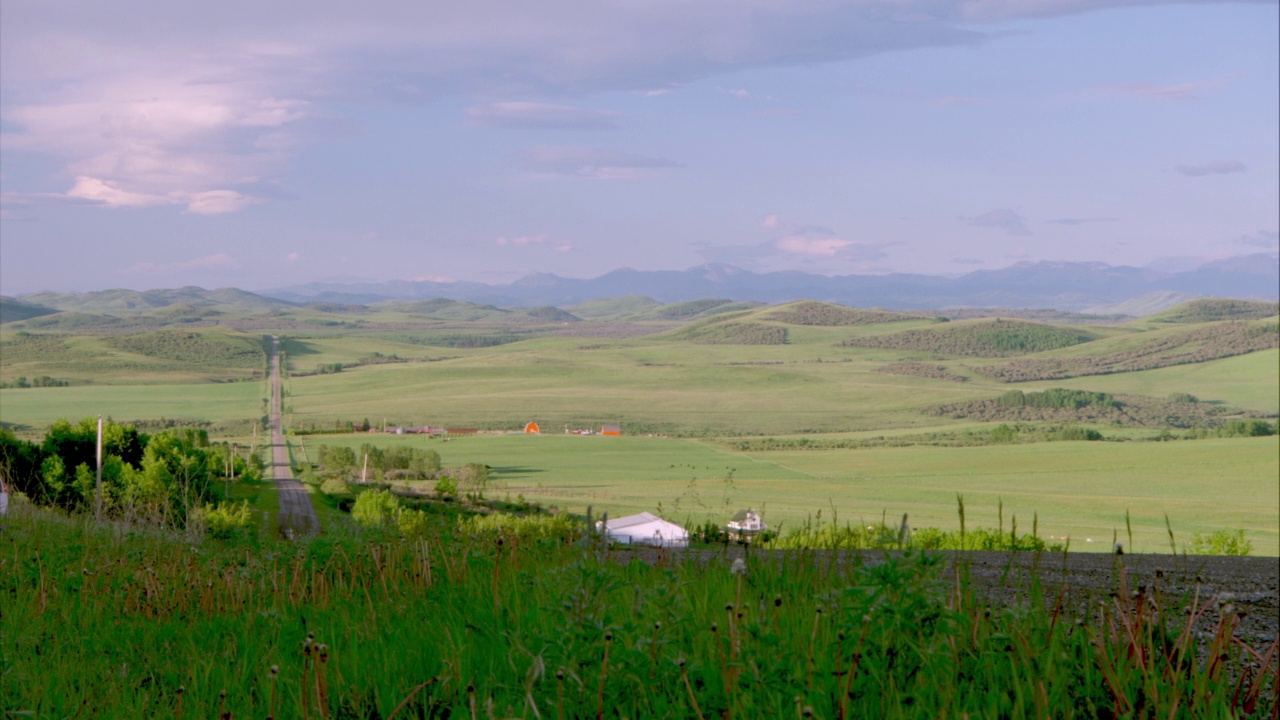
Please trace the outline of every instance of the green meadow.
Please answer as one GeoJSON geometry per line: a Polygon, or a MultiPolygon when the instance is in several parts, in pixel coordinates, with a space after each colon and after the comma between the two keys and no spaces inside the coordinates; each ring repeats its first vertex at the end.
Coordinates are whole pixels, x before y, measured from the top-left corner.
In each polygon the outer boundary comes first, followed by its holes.
{"type": "Polygon", "coordinates": [[[1027,386],[1060,387],[1118,393],[1122,392],[1162,397],[1177,392],[1189,392],[1202,399],[1268,413],[1280,412],[1280,381],[1275,380],[1280,370],[1280,350],[1267,350],[1204,363],[1198,363],[1113,375],[1083,377],[1031,384],[1027,386]]]}
{"type": "Polygon", "coordinates": [[[264,382],[134,385],[102,385],[23,389],[11,388],[0,391],[0,420],[29,428],[42,428],[61,418],[76,420],[83,417],[100,415],[122,421],[166,418],[209,421],[250,419],[258,417],[264,412],[263,400],[268,396],[264,382]]]}
{"type": "Polygon", "coordinates": [[[723,523],[738,509],[753,507],[763,511],[768,522],[783,529],[821,518],[860,523],[898,521],[905,512],[914,526],[958,529],[957,494],[963,495],[970,525],[996,527],[1010,528],[1016,520],[1020,532],[1030,532],[1035,518],[1042,538],[1070,540],[1072,550],[1109,551],[1115,538],[1139,552],[1167,552],[1170,548],[1166,515],[1180,548],[1197,532],[1243,528],[1257,554],[1280,555],[1276,510],[1280,505],[1280,444],[1275,437],[1159,442],[1063,442],[957,448],[911,447],[740,453],[712,441],[660,438],[506,434],[456,437],[445,441],[418,436],[354,435],[304,437],[311,454],[321,444],[357,447],[367,442],[385,447],[400,444],[436,450],[447,467],[481,462],[493,467],[490,495],[517,497],[579,513],[591,505],[597,513],[659,512],[682,521],[723,523]]]}
{"type": "MultiPolygon", "coordinates": [[[[804,303],[781,307],[702,303],[639,307],[591,321],[569,322],[555,309],[512,311],[449,301],[431,301],[384,308],[277,308],[264,315],[241,308],[217,317],[227,325],[158,327],[156,317],[115,317],[101,330],[67,331],[64,312],[6,324],[0,340],[0,422],[32,435],[57,419],[102,415],[125,421],[164,418],[211,423],[212,430],[241,438],[263,413],[262,336],[280,334],[286,363],[285,421],[298,432],[332,429],[337,423],[513,430],[537,420],[545,434],[454,436],[449,442],[382,435],[305,436],[305,444],[430,443],[450,466],[476,462],[494,467],[495,491],[579,512],[590,506],[615,514],[646,510],[695,521],[716,520],[743,507],[760,507],[774,524],[792,528],[812,518],[867,522],[909,514],[913,525],[953,528],[958,493],[983,526],[1017,523],[1046,537],[1071,538],[1073,549],[1110,549],[1113,534],[1149,552],[1168,548],[1166,513],[1179,543],[1199,532],[1243,528],[1259,553],[1280,554],[1276,436],[1167,442],[1039,442],[942,448],[920,441],[921,434],[986,436],[1003,421],[979,422],[927,414],[930,407],[1057,387],[1156,398],[1191,395],[1204,407],[1273,422],[1280,405],[1280,352],[1269,339],[1274,320],[1246,320],[1272,348],[1189,363],[1201,345],[1178,342],[1184,335],[1244,328],[1227,320],[1196,324],[1138,320],[1122,325],[1067,326],[981,318],[948,322],[804,303]],[[978,370],[1013,359],[1073,363],[1137,353],[1147,370],[1007,384],[978,370]],[[735,441],[773,438],[822,442],[904,436],[913,447],[738,451],[735,441]],[[597,429],[606,422],[623,426],[622,439],[565,435],[565,429],[597,429]],[[70,387],[12,388],[18,376],[69,380],[70,387]]],[[[1188,427],[1124,427],[1082,423],[1111,440],[1149,440],[1162,433],[1184,436],[1188,427]]]]}

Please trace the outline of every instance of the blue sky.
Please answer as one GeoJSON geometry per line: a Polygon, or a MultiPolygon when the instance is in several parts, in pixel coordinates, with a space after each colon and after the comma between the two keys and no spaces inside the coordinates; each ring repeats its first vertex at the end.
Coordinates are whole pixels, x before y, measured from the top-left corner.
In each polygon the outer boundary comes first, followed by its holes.
{"type": "Polygon", "coordinates": [[[330,278],[510,281],[535,271],[587,278],[621,267],[671,270],[717,261],[757,271],[795,270],[833,274],[905,272],[956,274],[1028,260],[1098,261],[1176,270],[1232,255],[1277,252],[1280,206],[1280,16],[1276,3],[1067,0],[695,0],[499,2],[304,3],[6,0],[0,7],[0,292],[10,295],[39,291],[180,286],[264,288],[330,278]]]}

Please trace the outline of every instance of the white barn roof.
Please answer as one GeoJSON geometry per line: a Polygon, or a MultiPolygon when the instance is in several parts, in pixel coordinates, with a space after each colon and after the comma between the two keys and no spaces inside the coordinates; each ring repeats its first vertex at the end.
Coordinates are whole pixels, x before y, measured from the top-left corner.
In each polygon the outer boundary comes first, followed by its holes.
{"type": "Polygon", "coordinates": [[[603,530],[612,541],[624,544],[644,544],[669,547],[683,547],[688,545],[688,532],[682,527],[664,520],[647,512],[608,520],[607,526],[600,528],[601,523],[597,523],[598,528],[603,530]]]}

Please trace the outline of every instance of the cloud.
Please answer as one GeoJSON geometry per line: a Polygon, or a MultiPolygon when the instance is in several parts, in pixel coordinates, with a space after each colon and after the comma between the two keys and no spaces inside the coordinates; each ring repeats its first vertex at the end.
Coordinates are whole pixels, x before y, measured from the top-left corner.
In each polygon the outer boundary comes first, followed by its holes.
{"type": "Polygon", "coordinates": [[[233,257],[226,253],[219,253],[204,256],[190,260],[167,263],[156,263],[146,262],[135,265],[126,271],[133,274],[150,275],[166,275],[194,270],[213,271],[225,271],[237,269],[240,265],[233,257]]]}
{"type": "Polygon", "coordinates": [[[538,176],[553,177],[577,177],[607,180],[628,180],[646,177],[661,169],[681,167],[680,163],[619,151],[607,150],[589,146],[563,145],[544,145],[536,146],[525,152],[517,161],[521,169],[538,176]]]}
{"type": "Polygon", "coordinates": [[[236,211],[259,201],[231,187],[259,184],[283,169],[294,145],[287,136],[289,126],[307,116],[308,101],[277,97],[264,88],[242,83],[194,83],[191,68],[178,72],[163,65],[155,68],[131,68],[119,75],[98,76],[98,67],[92,64],[78,84],[58,87],[39,100],[4,107],[3,120],[12,127],[3,134],[6,149],[39,153],[60,159],[73,184],[64,196],[112,208],[140,208],[185,204],[191,213],[212,214],[236,211]]]}
{"type": "Polygon", "coordinates": [[[261,201],[257,198],[249,197],[235,191],[227,190],[213,190],[191,194],[187,199],[187,211],[196,214],[218,214],[234,212],[261,201]]]}
{"type": "Polygon", "coordinates": [[[132,192],[120,188],[116,184],[92,177],[80,176],[75,179],[75,183],[62,197],[73,200],[81,200],[111,208],[136,208],[185,204],[189,213],[211,215],[237,211],[261,200],[230,190],[212,190],[192,193],[173,191],[166,195],[160,195],[132,192]]]}
{"type": "Polygon", "coordinates": [[[1174,168],[1174,172],[1191,177],[1200,177],[1208,175],[1243,173],[1247,168],[1244,163],[1234,160],[1218,160],[1196,165],[1179,165],[1174,168]]]}
{"type": "Polygon", "coordinates": [[[142,207],[173,204],[170,197],[131,192],[118,188],[112,184],[96,178],[81,176],[76,178],[73,187],[65,193],[68,198],[85,200],[111,207],[142,207]]]}
{"type": "Polygon", "coordinates": [[[465,109],[468,124],[477,127],[587,130],[603,130],[617,128],[615,121],[622,114],[614,111],[588,109],[569,106],[527,102],[502,102],[471,106],[465,109]]]}
{"type": "Polygon", "coordinates": [[[547,243],[546,233],[533,236],[522,236],[509,239],[505,237],[500,237],[495,240],[497,245],[539,245],[547,243]]]}
{"type": "Polygon", "coordinates": [[[1257,232],[1251,233],[1241,236],[1238,240],[1239,244],[1266,249],[1274,250],[1280,247],[1280,233],[1275,231],[1263,230],[1258,230],[1257,232]]]}
{"type": "Polygon", "coordinates": [[[286,261],[290,263],[297,263],[301,258],[300,252],[296,252],[291,252],[286,255],[286,261]]]}
{"type": "MultiPolygon", "coordinates": [[[[356,3],[232,0],[215,3],[164,3],[153,0],[67,0],[58,3],[6,2],[0,29],[3,141],[6,154],[19,151],[54,160],[77,198],[107,207],[144,208],[186,204],[189,213],[236,212],[266,196],[322,123],[334,122],[326,107],[359,109],[373,104],[428,102],[442,98],[560,98],[619,91],[658,95],[680,85],[749,70],[834,63],[921,48],[976,46],[1002,36],[1009,21],[1067,15],[1123,6],[1175,3],[1171,0],[881,0],[758,0],[747,12],[736,2],[598,4],[593,0],[561,0],[553,3],[477,0],[465,3],[392,3],[370,10],[356,3]]],[[[537,102],[472,104],[467,120],[485,126],[589,129],[612,127],[618,117],[610,112],[537,102]]],[[[526,162],[546,174],[606,178],[640,176],[643,169],[675,166],[668,161],[591,149],[576,160],[563,148],[555,158],[535,151],[526,162]]],[[[1101,91],[1144,97],[1185,100],[1213,84],[1115,86],[1101,91]]]]}
{"type": "Polygon", "coordinates": [[[738,99],[768,102],[782,102],[779,98],[773,96],[756,94],[744,89],[722,89],[721,92],[738,99]]]}
{"type": "Polygon", "coordinates": [[[1025,217],[1010,209],[997,209],[972,217],[961,217],[969,226],[997,228],[1003,230],[1012,236],[1027,236],[1033,234],[1028,226],[1025,217]]]}
{"type": "Polygon", "coordinates": [[[546,246],[558,252],[566,252],[574,250],[571,242],[566,240],[559,240],[552,242],[546,233],[536,235],[521,236],[510,238],[503,236],[496,239],[495,244],[502,246],[510,245],[513,246],[546,246]]]}
{"type": "Polygon", "coordinates": [[[790,235],[776,240],[774,246],[780,251],[793,254],[832,257],[838,254],[841,250],[855,245],[854,241],[833,237],[807,237],[803,235],[790,235]]]}
{"type": "Polygon", "coordinates": [[[702,244],[697,252],[709,262],[720,262],[761,271],[797,269],[820,273],[866,271],[872,268],[870,264],[887,256],[886,249],[895,243],[869,242],[842,237],[831,229],[823,226],[798,224],[784,220],[777,214],[769,214],[762,219],[760,227],[773,237],[758,245],[732,246],[702,244]]]}
{"type": "Polygon", "coordinates": [[[1112,216],[1092,216],[1090,217],[1068,218],[1061,218],[1043,221],[1050,224],[1055,224],[1067,226],[1078,226],[1087,224],[1119,222],[1119,218],[1112,216]]]}

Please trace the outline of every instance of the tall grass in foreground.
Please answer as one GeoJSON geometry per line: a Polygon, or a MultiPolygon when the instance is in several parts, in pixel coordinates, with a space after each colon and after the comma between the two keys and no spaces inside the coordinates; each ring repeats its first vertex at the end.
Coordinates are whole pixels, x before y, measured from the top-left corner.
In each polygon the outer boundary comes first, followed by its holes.
{"type": "Polygon", "coordinates": [[[859,554],[804,550],[754,554],[743,563],[711,551],[680,560],[656,550],[643,562],[593,542],[522,539],[477,526],[471,534],[442,527],[416,540],[393,539],[375,532],[325,535],[291,544],[253,539],[192,545],[166,535],[96,527],[21,504],[0,533],[0,707],[5,717],[204,718],[593,718],[1276,717],[1276,648],[1250,648],[1232,638],[1236,609],[1225,598],[1169,597],[1155,584],[1131,593],[1122,571],[1114,597],[1085,617],[1067,616],[1068,604],[1030,584],[1026,606],[992,609],[977,598],[962,569],[944,573],[941,554],[909,552],[864,564],[859,554]],[[1192,630],[1201,620],[1210,620],[1210,638],[1192,630]]]}

